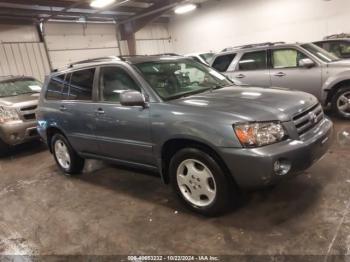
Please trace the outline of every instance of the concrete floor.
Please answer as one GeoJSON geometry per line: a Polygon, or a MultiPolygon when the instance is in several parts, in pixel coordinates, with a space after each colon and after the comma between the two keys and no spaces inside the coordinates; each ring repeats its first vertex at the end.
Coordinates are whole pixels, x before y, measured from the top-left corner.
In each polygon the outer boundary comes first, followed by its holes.
{"type": "Polygon", "coordinates": [[[0,254],[35,254],[39,255],[58,254],[62,255],[83,254],[103,255],[128,254],[205,254],[209,255],[240,254],[259,254],[274,255],[278,254],[309,255],[350,254],[350,123],[334,119],[336,128],[332,148],[325,158],[320,161],[304,174],[273,189],[247,194],[244,205],[234,212],[218,218],[205,218],[187,211],[174,197],[169,187],[163,185],[158,177],[142,172],[123,169],[97,161],[88,161],[85,174],[75,178],[66,177],[60,174],[52,157],[44,147],[37,143],[20,147],[14,151],[10,157],[0,160],[0,254]]]}

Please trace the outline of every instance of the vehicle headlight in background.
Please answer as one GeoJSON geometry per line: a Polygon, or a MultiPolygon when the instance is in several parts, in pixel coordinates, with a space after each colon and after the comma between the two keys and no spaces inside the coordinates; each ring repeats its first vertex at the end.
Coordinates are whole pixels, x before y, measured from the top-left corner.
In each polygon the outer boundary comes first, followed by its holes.
{"type": "Polygon", "coordinates": [[[258,147],[275,143],[281,141],[285,138],[286,134],[284,129],[281,123],[277,122],[261,122],[259,123],[246,123],[234,125],[234,130],[237,137],[243,146],[248,147],[258,147]]]}
{"type": "Polygon", "coordinates": [[[16,109],[0,106],[0,124],[6,123],[7,122],[20,120],[19,116],[16,110],[16,109]]]}

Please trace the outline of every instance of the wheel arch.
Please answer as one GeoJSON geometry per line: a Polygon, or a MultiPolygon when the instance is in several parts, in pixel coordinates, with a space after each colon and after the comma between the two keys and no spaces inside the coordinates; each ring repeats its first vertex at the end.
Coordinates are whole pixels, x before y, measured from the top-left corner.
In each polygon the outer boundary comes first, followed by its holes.
{"type": "Polygon", "coordinates": [[[48,127],[46,131],[47,140],[47,144],[51,153],[52,153],[52,148],[51,143],[52,139],[55,134],[59,133],[65,137],[66,137],[66,136],[61,129],[56,126],[50,126],[52,127],[48,127]]]}
{"type": "Polygon", "coordinates": [[[340,88],[347,86],[349,86],[350,88],[350,79],[345,79],[340,81],[335,84],[330,88],[328,90],[327,99],[326,97],[325,105],[327,105],[331,102],[333,97],[337,92],[340,88]]]}
{"type": "Polygon", "coordinates": [[[224,172],[228,179],[235,185],[237,185],[233,177],[224,161],[217,151],[210,145],[201,141],[196,140],[191,138],[173,138],[168,140],[162,145],[160,154],[161,160],[161,174],[163,182],[167,184],[169,183],[169,166],[172,156],[177,152],[182,149],[187,148],[195,148],[203,151],[207,153],[216,160],[223,169],[224,172]]]}

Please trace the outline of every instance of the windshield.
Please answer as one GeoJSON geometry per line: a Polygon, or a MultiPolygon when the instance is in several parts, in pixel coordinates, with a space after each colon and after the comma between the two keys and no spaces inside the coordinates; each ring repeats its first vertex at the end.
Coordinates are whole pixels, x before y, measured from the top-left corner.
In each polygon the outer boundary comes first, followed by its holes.
{"type": "Polygon", "coordinates": [[[169,100],[202,92],[213,89],[225,87],[234,84],[223,75],[212,69],[202,64],[189,59],[183,59],[183,60],[148,62],[136,64],[137,67],[151,86],[163,100],[169,100]]]}
{"type": "Polygon", "coordinates": [[[301,46],[304,48],[320,59],[324,62],[334,62],[339,60],[339,58],[333,54],[313,44],[305,44],[301,46]]]}
{"type": "Polygon", "coordinates": [[[16,96],[24,94],[33,93],[39,93],[41,90],[42,85],[39,81],[32,79],[17,79],[8,81],[2,82],[0,82],[0,97],[5,97],[16,96]]]}
{"type": "Polygon", "coordinates": [[[210,62],[214,55],[213,53],[206,53],[204,54],[200,54],[200,57],[203,59],[208,63],[210,63],[210,62]]]}

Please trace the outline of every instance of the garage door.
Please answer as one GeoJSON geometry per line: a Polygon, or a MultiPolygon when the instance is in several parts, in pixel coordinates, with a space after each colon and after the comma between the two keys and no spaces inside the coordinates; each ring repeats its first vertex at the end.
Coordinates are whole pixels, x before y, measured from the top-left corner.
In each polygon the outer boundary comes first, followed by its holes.
{"type": "Polygon", "coordinates": [[[53,68],[59,68],[75,61],[107,56],[115,56],[119,55],[119,51],[118,42],[116,36],[116,26],[113,24],[94,24],[48,23],[44,27],[44,35],[46,42],[51,63],[53,68]]]}
{"type": "Polygon", "coordinates": [[[48,60],[43,43],[33,42],[24,42],[18,43],[15,42],[11,43],[0,43],[0,76],[19,75],[32,76],[42,81],[43,81],[45,77],[50,71],[48,60]]]}

